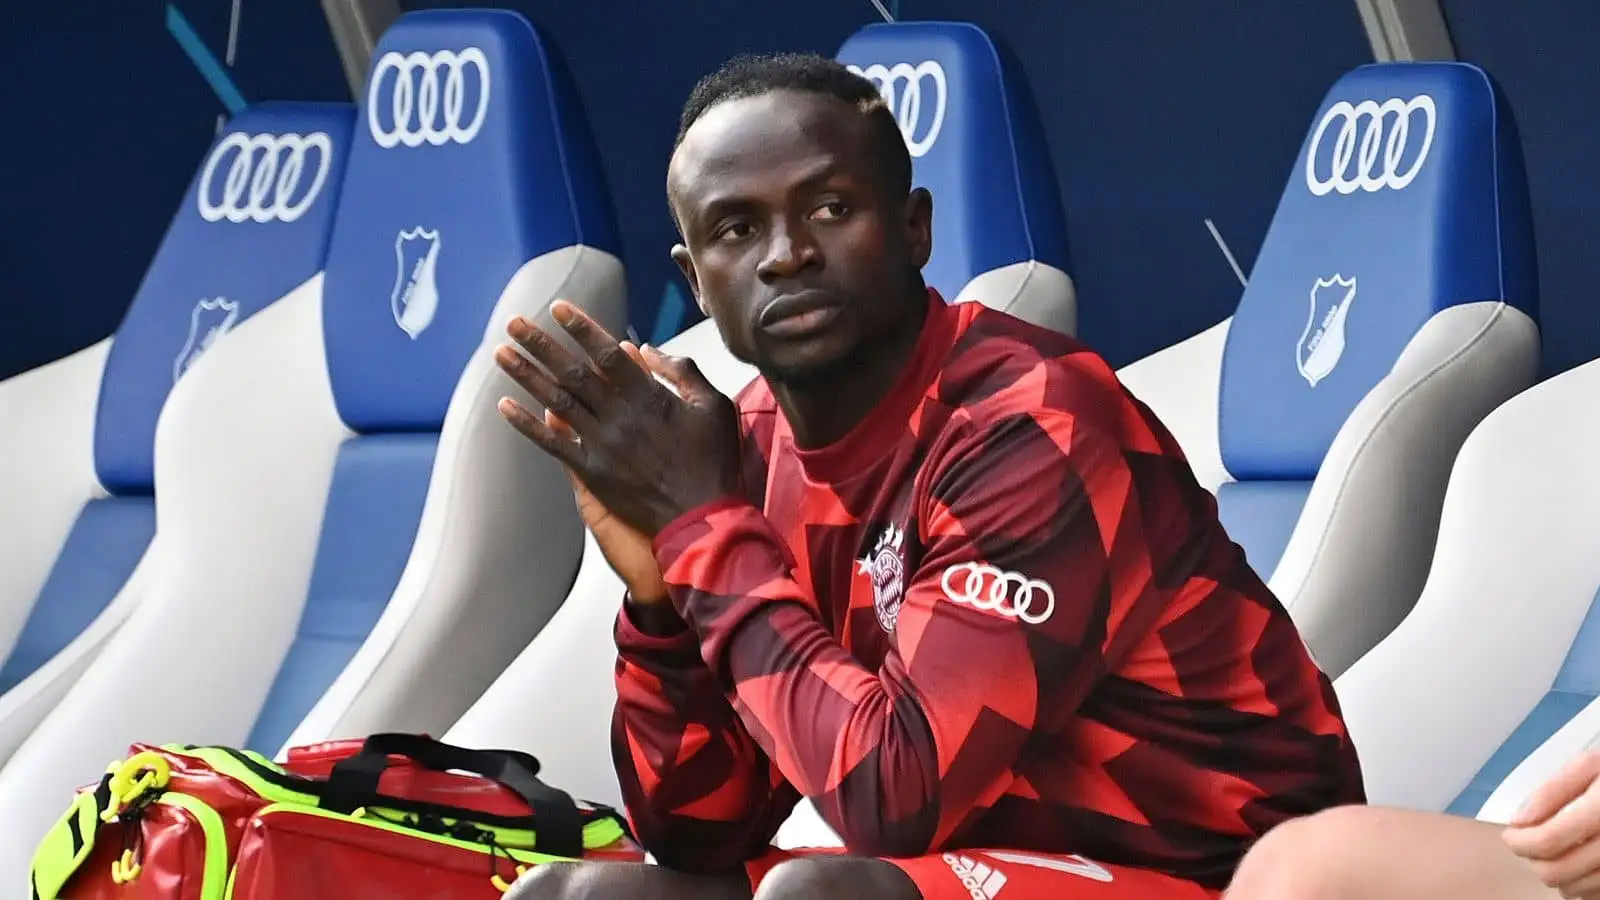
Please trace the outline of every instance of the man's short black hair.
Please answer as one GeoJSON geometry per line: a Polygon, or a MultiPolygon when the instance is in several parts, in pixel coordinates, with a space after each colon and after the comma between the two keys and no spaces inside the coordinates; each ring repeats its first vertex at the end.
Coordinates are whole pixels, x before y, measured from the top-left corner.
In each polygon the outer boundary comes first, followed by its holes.
{"type": "Polygon", "coordinates": [[[674,146],[675,151],[689,129],[707,110],[722,102],[761,95],[778,90],[790,90],[825,95],[855,106],[871,122],[878,145],[874,154],[889,197],[899,198],[909,194],[912,182],[912,166],[909,152],[894,116],[873,82],[852,72],[842,64],[825,56],[807,53],[777,53],[737,56],[698,82],[685,104],[674,146]]]}

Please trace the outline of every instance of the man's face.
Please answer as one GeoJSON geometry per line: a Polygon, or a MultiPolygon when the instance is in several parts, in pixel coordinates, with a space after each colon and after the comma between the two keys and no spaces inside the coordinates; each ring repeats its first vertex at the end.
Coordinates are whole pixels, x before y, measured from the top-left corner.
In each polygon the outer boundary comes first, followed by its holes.
{"type": "Polygon", "coordinates": [[[922,189],[909,197],[890,197],[874,153],[875,134],[865,114],[843,101],[811,93],[778,91],[721,103],[710,109],[689,129],[669,169],[669,192],[686,241],[673,255],[734,356],[757,367],[771,379],[793,383],[830,375],[877,341],[920,319],[924,299],[913,292],[931,250],[931,200],[922,189]]]}

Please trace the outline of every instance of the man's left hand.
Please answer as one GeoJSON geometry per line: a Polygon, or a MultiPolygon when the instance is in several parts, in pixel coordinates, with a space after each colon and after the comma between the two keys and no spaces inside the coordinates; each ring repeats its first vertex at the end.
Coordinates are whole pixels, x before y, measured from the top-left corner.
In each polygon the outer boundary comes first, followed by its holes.
{"type": "Polygon", "coordinates": [[[505,372],[566,425],[558,429],[514,399],[504,398],[498,407],[507,420],[532,441],[566,466],[611,513],[652,539],[670,522],[700,505],[729,495],[742,496],[737,412],[731,400],[715,390],[690,360],[668,357],[647,346],[642,352],[619,342],[572,304],[557,300],[551,314],[584,352],[577,354],[524,318],[514,319],[508,327],[509,336],[532,357],[532,363],[511,345],[499,346],[495,359],[505,372]]]}

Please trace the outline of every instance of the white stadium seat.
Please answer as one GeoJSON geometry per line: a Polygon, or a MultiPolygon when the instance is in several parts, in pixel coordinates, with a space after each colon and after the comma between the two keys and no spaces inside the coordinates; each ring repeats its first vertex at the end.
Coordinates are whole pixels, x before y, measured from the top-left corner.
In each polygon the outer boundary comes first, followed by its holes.
{"type": "Polygon", "coordinates": [[[306,289],[323,270],[353,119],[349,104],[262,104],[239,113],[218,135],[196,173],[115,336],[61,360],[0,383],[0,497],[0,538],[6,549],[0,571],[0,766],[73,684],[151,586],[159,560],[153,457],[158,418],[174,385],[229,332],[281,298],[306,289]]]}
{"type": "Polygon", "coordinates": [[[1505,821],[1532,789],[1600,735],[1600,607],[1600,530],[1593,526],[1593,510],[1600,506],[1600,360],[1551,378],[1506,403],[1483,422],[1466,443],[1451,476],[1433,566],[1416,607],[1398,628],[1335,683],[1363,766],[1371,802],[1505,821]]]}
{"type": "Polygon", "coordinates": [[[142,603],[97,660],[0,773],[0,806],[10,811],[0,853],[0,883],[19,883],[31,848],[78,784],[135,741],[216,743],[276,754],[289,743],[394,730],[442,732],[532,639],[567,595],[581,559],[582,533],[565,474],[499,417],[496,402],[515,388],[491,360],[514,314],[549,322],[548,303],[566,297],[612,330],[626,327],[625,286],[611,207],[576,91],[560,59],[523,16],[504,11],[429,11],[406,15],[384,34],[374,53],[329,246],[325,276],[240,325],[175,390],[156,434],[154,467],[163,556],[142,603]]]}
{"type": "Polygon", "coordinates": [[[1466,435],[1494,408],[1535,381],[1540,351],[1532,226],[1518,130],[1501,92],[1482,69],[1463,63],[1388,63],[1359,67],[1337,81],[1315,115],[1235,315],[1203,333],[1124,368],[1118,375],[1173,430],[1202,483],[1216,493],[1224,525],[1293,617],[1321,668],[1336,677],[1393,628],[1415,603],[1429,568],[1449,469],[1466,435]]]}

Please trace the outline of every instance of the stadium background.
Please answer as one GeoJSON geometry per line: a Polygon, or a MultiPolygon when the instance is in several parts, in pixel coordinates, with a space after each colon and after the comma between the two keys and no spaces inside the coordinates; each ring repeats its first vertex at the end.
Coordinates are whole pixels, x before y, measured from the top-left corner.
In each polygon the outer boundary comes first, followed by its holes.
{"type": "MultiPolygon", "coordinates": [[[[1021,59],[1041,107],[1067,214],[1082,336],[1118,367],[1215,324],[1233,311],[1241,288],[1206,223],[1210,219],[1247,276],[1308,122],[1330,83],[1373,57],[1353,0],[991,0],[898,0],[898,18],[971,20],[1009,44],[1021,59]]],[[[131,0],[122,3],[14,3],[0,32],[0,69],[10,127],[0,152],[7,188],[1,210],[0,379],[92,344],[115,330],[222,114],[239,101],[352,99],[319,0],[131,0]]],[[[661,184],[680,105],[696,78],[740,50],[812,50],[831,55],[849,33],[881,17],[868,0],[515,0],[403,0],[401,11],[452,6],[515,8],[547,31],[571,65],[596,135],[622,229],[633,326],[641,336],[662,339],[698,319],[666,254],[674,238],[661,184]]],[[[1585,249],[1600,230],[1600,181],[1579,176],[1600,161],[1600,88],[1588,43],[1600,32],[1600,3],[1441,0],[1458,58],[1482,64],[1502,82],[1522,127],[1538,239],[1546,375],[1572,367],[1600,342],[1600,319],[1587,308],[1600,277],[1600,256],[1585,249]]]]}

